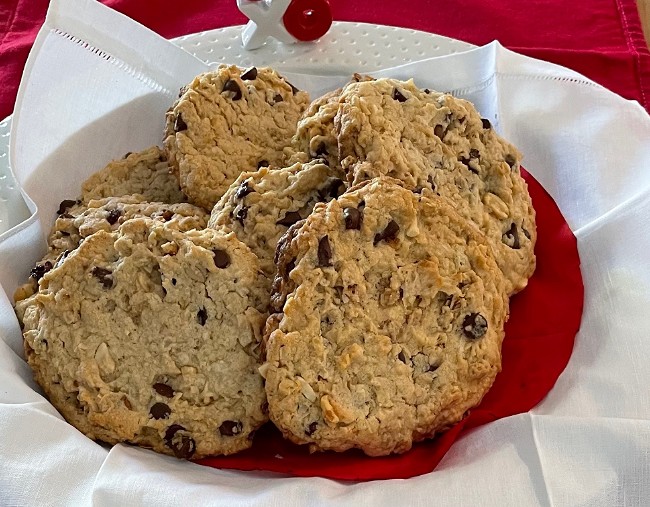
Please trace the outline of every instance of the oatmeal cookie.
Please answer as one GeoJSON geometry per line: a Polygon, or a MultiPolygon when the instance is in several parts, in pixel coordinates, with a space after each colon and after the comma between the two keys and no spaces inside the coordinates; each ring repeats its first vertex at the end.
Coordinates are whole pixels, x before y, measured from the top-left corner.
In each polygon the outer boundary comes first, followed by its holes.
{"type": "Polygon", "coordinates": [[[182,90],[181,96],[167,114],[164,146],[183,190],[191,201],[209,211],[240,173],[267,166],[283,166],[285,156],[283,150],[290,145],[298,120],[309,104],[309,94],[298,90],[273,70],[269,68],[252,68],[244,72],[236,66],[223,66],[198,76],[182,90]]]}
{"type": "Polygon", "coordinates": [[[114,231],[97,231],[42,277],[39,293],[16,304],[17,314],[23,323],[25,355],[38,381],[51,402],[67,420],[90,438],[111,443],[126,442],[187,459],[235,452],[250,447],[253,432],[266,421],[263,381],[258,371],[260,332],[266,311],[259,282],[259,264],[251,251],[231,234],[211,230],[181,232],[167,223],[147,218],[133,218],[114,231]]]}
{"type": "Polygon", "coordinates": [[[186,202],[187,200],[181,190],[176,176],[172,173],[163,151],[159,148],[154,146],[141,152],[135,153],[127,153],[123,159],[111,161],[107,166],[95,173],[82,184],[82,191],[81,200],[86,203],[92,200],[138,194],[142,201],[160,202],[172,204],[186,202]]]}
{"type": "Polygon", "coordinates": [[[267,361],[260,371],[265,375],[270,418],[286,437],[298,444],[308,444],[312,450],[342,451],[356,447],[373,456],[405,452],[417,441],[428,438],[462,419],[466,411],[477,405],[491,386],[501,367],[501,346],[508,309],[505,281],[486,239],[471,223],[459,216],[445,200],[434,195],[424,196],[405,189],[391,178],[381,177],[360,185],[327,204],[318,204],[307,219],[294,225],[281,240],[278,249],[278,271],[272,298],[275,313],[268,318],[265,334],[267,361]]]}
{"type": "Polygon", "coordinates": [[[134,195],[94,200],[84,204],[81,200],[63,200],[59,207],[58,216],[48,238],[48,249],[43,259],[31,270],[28,282],[17,289],[14,295],[16,301],[27,298],[37,291],[39,280],[63,258],[78,247],[84,239],[101,230],[109,232],[115,230],[127,220],[140,217],[147,217],[166,222],[168,227],[183,231],[204,229],[207,225],[208,215],[203,209],[187,203],[169,204],[154,202],[142,202],[142,195],[134,195]]]}
{"type": "Polygon", "coordinates": [[[273,260],[278,241],[291,225],[308,216],[317,202],[324,202],[338,196],[345,191],[346,187],[343,181],[333,174],[329,167],[319,159],[305,164],[296,163],[289,167],[275,170],[263,168],[255,172],[244,172],[231,186],[214,208],[209,221],[209,227],[223,227],[234,232],[259,258],[264,272],[271,280],[274,276],[275,268],[273,260]]]}
{"type": "Polygon", "coordinates": [[[450,95],[416,87],[412,81],[403,82],[391,78],[349,84],[342,94],[335,122],[341,162],[351,185],[383,174],[399,179],[406,188],[434,193],[447,199],[459,214],[473,221],[490,240],[495,250],[498,262],[508,281],[508,292],[513,293],[523,289],[535,268],[534,248],[536,239],[535,214],[525,182],[520,173],[520,152],[496,133],[487,119],[482,119],[471,103],[450,95]]]}

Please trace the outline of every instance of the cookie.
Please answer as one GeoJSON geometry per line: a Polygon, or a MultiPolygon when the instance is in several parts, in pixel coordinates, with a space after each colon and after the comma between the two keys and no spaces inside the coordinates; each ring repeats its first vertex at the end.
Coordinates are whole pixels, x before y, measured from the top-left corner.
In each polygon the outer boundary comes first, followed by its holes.
{"type": "Polygon", "coordinates": [[[349,84],[342,94],[335,124],[342,166],[352,185],[383,174],[397,178],[409,189],[429,191],[448,199],[459,214],[473,221],[491,241],[495,249],[498,262],[508,281],[508,292],[513,293],[523,289],[535,268],[534,248],[536,239],[535,214],[525,182],[520,173],[520,155],[516,148],[497,135],[488,120],[482,119],[470,102],[449,95],[417,88],[411,80],[406,82],[390,79],[379,79],[375,81],[349,84]]]}
{"type": "Polygon", "coordinates": [[[222,66],[217,69],[200,75],[182,90],[182,94],[167,115],[164,146],[183,190],[191,201],[209,211],[242,171],[252,171],[264,166],[283,166],[285,156],[283,150],[290,145],[299,118],[309,104],[309,94],[298,90],[270,68],[252,68],[244,72],[236,66],[222,66]]]}
{"type": "Polygon", "coordinates": [[[188,201],[179,186],[178,180],[171,171],[163,151],[157,147],[153,147],[138,153],[128,153],[123,159],[111,161],[106,167],[95,173],[82,184],[82,193],[81,198],[84,203],[92,200],[136,194],[140,195],[142,201],[170,203],[180,203],[188,201]]]}
{"type": "MultiPolygon", "coordinates": [[[[298,123],[296,133],[292,140],[291,146],[295,153],[289,161],[305,161],[318,158],[325,158],[329,166],[342,178],[344,177],[339,158],[338,143],[334,125],[334,118],[338,111],[339,100],[343,91],[344,87],[323,95],[312,102],[298,123]]],[[[353,83],[374,80],[370,76],[354,74],[350,82],[353,83]]]]}
{"type": "Polygon", "coordinates": [[[214,208],[209,221],[209,227],[223,227],[234,232],[259,258],[263,271],[272,280],[275,270],[273,259],[278,241],[291,225],[309,215],[317,202],[327,201],[343,193],[346,187],[342,180],[335,176],[326,164],[318,160],[304,164],[298,162],[289,167],[275,170],[262,168],[255,172],[244,172],[231,186],[214,208]]]}
{"type": "Polygon", "coordinates": [[[261,301],[258,280],[259,265],[253,253],[232,235],[213,230],[181,232],[165,222],[139,217],[125,222],[116,232],[97,231],[41,278],[41,291],[16,305],[16,310],[23,323],[25,355],[47,397],[69,422],[91,438],[109,443],[127,442],[186,459],[237,452],[250,446],[253,432],[266,421],[264,385],[258,371],[260,331],[264,321],[265,303],[261,301]]]}
{"type": "Polygon", "coordinates": [[[168,227],[183,231],[205,229],[209,215],[202,209],[187,203],[169,204],[154,202],[141,202],[142,195],[134,195],[93,200],[85,204],[78,200],[66,200],[61,203],[58,211],[59,215],[48,237],[48,250],[44,257],[31,271],[28,282],[17,290],[13,296],[16,301],[29,297],[38,290],[38,283],[44,274],[55,266],[60,259],[76,249],[84,239],[101,230],[109,232],[115,230],[127,220],[140,217],[147,217],[166,222],[168,227]]]}
{"type": "Polygon", "coordinates": [[[311,450],[343,451],[356,447],[371,456],[405,452],[417,441],[428,438],[460,421],[466,412],[479,403],[492,384],[501,367],[501,345],[509,307],[504,280],[485,237],[440,197],[419,195],[401,187],[395,179],[383,177],[364,183],[326,204],[318,204],[309,218],[291,227],[278,246],[278,271],[272,298],[274,310],[281,313],[270,315],[265,332],[267,361],[263,366],[270,418],[291,442],[309,445],[311,450]]]}

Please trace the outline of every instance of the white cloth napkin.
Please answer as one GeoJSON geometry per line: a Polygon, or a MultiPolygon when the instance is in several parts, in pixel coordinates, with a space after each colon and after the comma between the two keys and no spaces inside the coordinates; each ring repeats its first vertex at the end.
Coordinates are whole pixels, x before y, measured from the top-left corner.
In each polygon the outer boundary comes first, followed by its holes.
{"type": "MultiPolygon", "coordinates": [[[[625,100],[567,69],[512,53],[495,43],[465,53],[414,63],[376,74],[415,79],[416,83],[471,99],[525,155],[525,167],[541,182],[557,202],[578,239],[586,294],[583,322],[570,363],[547,398],[531,412],[507,418],[473,430],[456,443],[433,473],[412,479],[353,484],[334,481],[212,469],[122,445],[108,449],[90,441],[65,422],[38,391],[21,356],[21,335],[8,297],[0,293],[0,505],[360,505],[458,505],[577,506],[648,505],[650,493],[650,333],[646,318],[650,303],[650,117],[637,103],[625,100]]],[[[7,295],[24,280],[43,247],[43,232],[50,228],[58,201],[77,194],[82,179],[114,157],[160,142],[163,113],[175,97],[177,88],[203,69],[203,64],[132,21],[90,0],[55,0],[30,57],[21,88],[12,133],[12,165],[35,215],[0,241],[0,282],[7,295]]],[[[291,75],[294,84],[317,94],[344,82],[348,76],[320,77],[291,75]]]]}

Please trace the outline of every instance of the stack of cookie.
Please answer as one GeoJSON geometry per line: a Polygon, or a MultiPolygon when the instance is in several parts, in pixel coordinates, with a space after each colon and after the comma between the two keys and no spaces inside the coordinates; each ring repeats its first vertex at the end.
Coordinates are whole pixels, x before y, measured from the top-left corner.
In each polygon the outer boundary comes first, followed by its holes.
{"type": "Polygon", "coordinates": [[[153,148],[111,163],[83,184],[81,197],[62,202],[45,257],[32,271],[30,282],[16,292],[16,311],[23,326],[26,356],[47,396],[68,421],[90,437],[111,443],[128,442],[185,459],[233,453],[251,446],[254,432],[270,418],[286,438],[315,450],[360,449],[371,456],[398,453],[456,423],[484,397],[501,367],[501,348],[510,295],[524,288],[534,269],[535,215],[519,166],[520,156],[468,102],[400,81],[355,75],[349,84],[313,102],[273,70],[223,66],[188,83],[167,115],[163,149],[153,148]]]}

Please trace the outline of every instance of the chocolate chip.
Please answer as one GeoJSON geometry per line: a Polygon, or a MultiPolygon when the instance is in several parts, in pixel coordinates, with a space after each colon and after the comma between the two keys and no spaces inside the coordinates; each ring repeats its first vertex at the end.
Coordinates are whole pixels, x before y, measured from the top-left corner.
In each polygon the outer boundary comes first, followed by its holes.
{"type": "Polygon", "coordinates": [[[174,214],[173,212],[169,210],[165,210],[161,215],[164,221],[167,222],[168,222],[173,218],[174,214]]]}
{"type": "Polygon", "coordinates": [[[170,442],[178,431],[185,431],[185,429],[182,425],[174,424],[167,428],[167,429],[165,433],[164,439],[166,442],[170,442]]]}
{"type": "Polygon", "coordinates": [[[225,269],[230,265],[231,261],[229,254],[223,250],[218,249],[213,251],[214,259],[215,266],[221,269],[225,269]]]}
{"type": "Polygon", "coordinates": [[[324,236],[324,237],[320,239],[318,247],[318,258],[320,267],[327,267],[332,265],[331,262],[332,255],[331,248],[329,241],[328,236],[324,236]]]}
{"type": "Polygon", "coordinates": [[[235,196],[237,199],[241,199],[245,197],[247,195],[255,191],[249,187],[248,181],[243,181],[239,186],[236,191],[235,196]]]}
{"type": "Polygon", "coordinates": [[[281,225],[289,227],[294,224],[298,221],[302,219],[299,212],[295,211],[290,211],[285,214],[284,218],[276,222],[277,225],[281,225]]]}
{"type": "Polygon", "coordinates": [[[91,274],[98,279],[99,282],[103,284],[106,289],[112,288],[113,284],[112,272],[104,268],[98,267],[97,266],[92,269],[91,274]]]}
{"type": "Polygon", "coordinates": [[[175,423],[167,429],[164,439],[166,444],[173,452],[177,458],[186,459],[191,458],[195,451],[196,445],[193,439],[186,435],[181,435],[179,439],[176,435],[179,431],[185,431],[184,427],[175,423]]]}
{"type": "Polygon", "coordinates": [[[527,239],[529,240],[531,239],[531,235],[529,231],[523,227],[522,226],[522,231],[527,239]]]}
{"type": "Polygon", "coordinates": [[[300,90],[297,88],[295,86],[285,79],[285,82],[290,86],[293,93],[294,94],[298,93],[300,90]]]}
{"type": "Polygon", "coordinates": [[[326,146],[325,143],[321,142],[318,146],[315,151],[315,155],[317,156],[326,155],[328,154],[328,151],[326,146]]]}
{"type": "Polygon", "coordinates": [[[206,322],[208,317],[207,312],[205,308],[202,308],[198,311],[197,316],[198,321],[202,327],[203,326],[204,326],[206,322]]]}
{"type": "Polygon", "coordinates": [[[375,245],[379,243],[379,242],[383,240],[388,241],[395,239],[400,229],[398,224],[392,219],[387,225],[385,229],[380,233],[376,233],[373,244],[375,245]]]}
{"type": "Polygon", "coordinates": [[[66,249],[59,255],[56,261],[56,266],[60,265],[60,264],[70,253],[70,251],[66,249]]]}
{"type": "Polygon", "coordinates": [[[464,165],[472,172],[475,174],[478,174],[478,171],[474,168],[470,166],[470,158],[462,157],[461,156],[458,160],[464,165]]]}
{"type": "Polygon", "coordinates": [[[428,182],[430,186],[432,191],[434,191],[436,190],[436,186],[432,175],[429,175],[427,178],[427,182],[428,182]]]}
{"type": "Polygon", "coordinates": [[[256,67],[252,67],[248,69],[241,75],[241,80],[254,80],[257,78],[258,72],[256,67]]]}
{"type": "Polygon", "coordinates": [[[238,421],[232,421],[228,420],[223,422],[219,428],[219,431],[222,436],[235,436],[241,433],[243,429],[242,423],[238,421]]]}
{"type": "Polygon", "coordinates": [[[407,99],[403,94],[398,88],[394,88],[392,96],[392,98],[400,102],[405,102],[407,99]]]}
{"type": "Polygon", "coordinates": [[[296,259],[292,259],[289,263],[287,263],[284,270],[285,272],[285,276],[288,276],[291,271],[295,268],[295,263],[296,259]]]}
{"type": "Polygon", "coordinates": [[[328,201],[333,198],[339,197],[344,190],[345,192],[345,186],[342,180],[338,178],[334,178],[323,188],[318,192],[320,197],[323,201],[328,201]]]}
{"type": "Polygon", "coordinates": [[[172,387],[164,383],[154,383],[152,387],[158,394],[164,397],[168,398],[172,398],[174,395],[174,391],[172,387]]]}
{"type": "Polygon", "coordinates": [[[322,201],[328,201],[336,197],[339,197],[345,190],[345,186],[339,178],[335,178],[317,192],[322,201]]]}
{"type": "Polygon", "coordinates": [[[242,227],[244,226],[244,222],[247,216],[248,210],[248,208],[244,206],[239,207],[241,208],[235,210],[234,217],[237,221],[239,221],[242,227]]]}
{"type": "Polygon", "coordinates": [[[425,94],[430,94],[431,92],[431,90],[427,88],[425,88],[424,91],[425,94]]]}
{"type": "Polygon", "coordinates": [[[176,278],[172,278],[171,281],[171,282],[174,287],[177,283],[177,282],[176,278]]]}
{"type": "Polygon", "coordinates": [[[30,277],[37,281],[39,281],[44,275],[46,273],[51,270],[53,266],[49,260],[41,264],[36,264],[34,268],[31,269],[30,273],[30,277]]]}
{"type": "Polygon", "coordinates": [[[510,228],[502,237],[502,242],[514,249],[520,249],[520,243],[518,231],[516,224],[513,222],[510,228]]]}
{"type": "Polygon", "coordinates": [[[469,154],[470,158],[476,159],[479,158],[480,154],[479,150],[474,148],[471,148],[469,154]]]}
{"type": "Polygon", "coordinates": [[[463,325],[462,330],[466,337],[470,339],[478,339],[485,335],[487,331],[488,325],[487,320],[481,314],[477,313],[471,313],[466,315],[463,321],[463,325]]]}
{"type": "Polygon", "coordinates": [[[119,219],[122,214],[122,211],[118,209],[112,209],[114,210],[110,210],[106,218],[106,220],[110,225],[114,225],[119,219]]]}
{"type": "Polygon", "coordinates": [[[505,158],[505,162],[508,164],[511,169],[514,169],[515,166],[517,161],[515,156],[514,156],[511,154],[506,154],[505,158]]]}
{"type": "Polygon", "coordinates": [[[398,353],[398,359],[402,362],[406,364],[406,359],[405,355],[403,351],[400,351],[399,355],[398,353]]]}
{"type": "Polygon", "coordinates": [[[150,409],[150,414],[152,418],[157,419],[167,419],[171,413],[170,407],[164,403],[156,402],[150,409]]]}
{"type": "Polygon", "coordinates": [[[319,424],[315,421],[311,423],[305,431],[305,433],[307,436],[311,436],[316,430],[318,425],[319,424]]]}
{"type": "Polygon", "coordinates": [[[75,200],[63,200],[60,204],[57,213],[58,215],[62,215],[71,207],[77,204],[79,204],[79,201],[75,200]]]}
{"type": "Polygon", "coordinates": [[[439,124],[434,127],[434,134],[442,140],[443,139],[446,132],[445,127],[442,125],[439,124]]]}
{"type": "Polygon", "coordinates": [[[238,84],[235,80],[230,79],[226,81],[223,87],[223,92],[229,92],[232,94],[231,97],[232,100],[240,100],[242,97],[242,93],[240,88],[238,84]]]}
{"type": "Polygon", "coordinates": [[[127,159],[132,153],[130,150],[128,153],[127,151],[123,157],[123,159],[127,159]]]}
{"type": "Polygon", "coordinates": [[[281,94],[277,93],[276,93],[273,99],[275,104],[282,102],[284,100],[281,94]]]}
{"type": "Polygon", "coordinates": [[[180,442],[172,447],[172,451],[174,451],[174,455],[178,458],[185,459],[190,459],[194,455],[194,451],[196,451],[196,443],[192,437],[183,436],[180,442]]]}
{"type": "Polygon", "coordinates": [[[124,396],[122,397],[122,401],[127,409],[130,410],[132,410],[132,405],[128,397],[124,396]]]}
{"type": "Polygon", "coordinates": [[[175,132],[179,132],[187,130],[188,127],[186,123],[183,119],[180,113],[176,116],[174,124],[174,130],[175,132]]]}
{"type": "Polygon", "coordinates": [[[482,123],[482,127],[485,129],[491,129],[492,127],[491,123],[488,119],[484,118],[481,119],[482,123]]]}
{"type": "Polygon", "coordinates": [[[264,160],[260,160],[257,165],[257,169],[260,169],[264,167],[268,167],[269,166],[269,162],[268,161],[263,159],[264,160]]]}
{"type": "Polygon", "coordinates": [[[345,226],[346,230],[360,230],[362,216],[358,209],[349,207],[344,209],[343,214],[345,222],[345,226]]]}
{"type": "Polygon", "coordinates": [[[434,372],[438,369],[440,365],[429,364],[427,371],[430,372],[434,372]]]}

